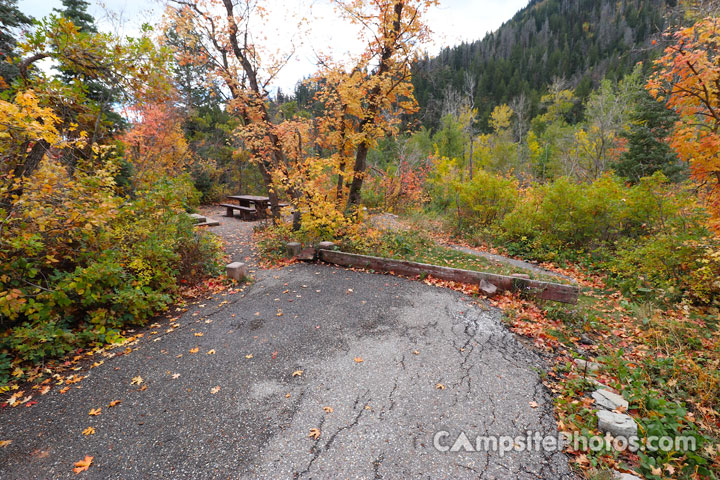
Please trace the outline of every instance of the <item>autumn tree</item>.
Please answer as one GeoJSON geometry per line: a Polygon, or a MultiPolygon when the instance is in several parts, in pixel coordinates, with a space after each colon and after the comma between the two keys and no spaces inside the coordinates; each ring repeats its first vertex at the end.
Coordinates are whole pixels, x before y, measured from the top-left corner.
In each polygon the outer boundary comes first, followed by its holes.
{"type": "Polygon", "coordinates": [[[611,163],[617,160],[624,149],[622,133],[626,130],[628,122],[628,116],[632,108],[632,103],[635,93],[640,89],[641,69],[639,65],[633,72],[616,84],[607,79],[603,80],[597,90],[591,93],[586,103],[585,113],[586,121],[584,127],[578,130],[575,135],[575,145],[578,161],[574,167],[579,177],[588,180],[595,180],[601,177],[608,169],[611,163]]]}
{"type": "Polygon", "coordinates": [[[138,184],[149,184],[158,178],[166,175],[174,177],[183,173],[192,163],[193,157],[188,147],[182,127],[182,114],[169,102],[163,103],[145,103],[137,105],[132,108],[132,117],[138,119],[129,131],[119,138],[125,146],[126,156],[133,166],[134,176],[133,181],[138,184]]]}
{"type": "Polygon", "coordinates": [[[109,34],[80,32],[74,24],[61,17],[48,17],[18,45],[22,56],[17,61],[19,76],[14,85],[13,100],[3,102],[2,108],[13,121],[0,122],[0,136],[7,145],[3,150],[0,166],[0,191],[6,210],[20,201],[24,183],[38,168],[43,160],[49,156],[62,159],[72,172],[76,168],[92,172],[98,166],[96,162],[102,156],[100,147],[110,145],[114,133],[104,119],[103,109],[108,106],[98,104],[88,97],[87,89],[79,83],[68,84],[34,67],[37,61],[47,58],[53,59],[61,67],[105,84],[119,86],[126,92],[127,99],[140,102],[156,98],[162,98],[167,90],[167,78],[163,53],[157,49],[149,36],[145,35],[129,42],[109,34]],[[82,158],[65,155],[71,151],[84,151],[88,154],[82,158]],[[33,112],[45,112],[37,118],[33,112]]]}
{"type": "Polygon", "coordinates": [[[90,33],[97,33],[94,17],[88,13],[89,2],[85,0],[60,0],[64,8],[60,9],[53,9],[64,18],[72,22],[81,32],[90,33]]]}
{"type": "Polygon", "coordinates": [[[720,18],[708,17],[687,28],[682,28],[668,35],[674,42],[666,48],[663,56],[656,61],[656,68],[647,85],[648,91],[658,100],[664,102],[680,116],[672,132],[670,144],[681,159],[689,164],[692,176],[704,189],[708,206],[713,216],[712,226],[720,232],[720,18]]]}
{"type": "Polygon", "coordinates": [[[278,192],[273,185],[273,170],[286,163],[281,141],[269,116],[267,107],[268,87],[290,56],[274,57],[265,50],[264,46],[254,42],[251,20],[257,18],[262,22],[268,13],[252,0],[237,2],[230,0],[169,0],[167,10],[168,23],[173,25],[177,35],[183,37],[184,48],[176,51],[179,64],[199,64],[212,66],[212,75],[221,80],[229,93],[228,110],[239,117],[245,130],[243,137],[246,141],[245,147],[250,153],[252,161],[258,165],[266,185],[274,218],[279,218],[278,201],[278,192]]]}
{"type": "Polygon", "coordinates": [[[279,56],[270,55],[264,45],[254,42],[252,18],[258,18],[261,23],[270,13],[252,1],[234,2],[230,0],[170,0],[169,18],[194,54],[180,61],[212,63],[214,75],[223,81],[230,97],[227,108],[243,122],[238,135],[251,158],[259,167],[267,186],[274,216],[278,217],[277,196],[280,190],[286,191],[297,206],[304,197],[322,197],[309,186],[319,184],[316,177],[324,177],[325,166],[335,170],[340,188],[335,199],[346,198],[345,210],[353,210],[359,203],[363,179],[367,168],[367,154],[379,137],[398,131],[397,113],[401,111],[410,111],[414,106],[409,67],[418,44],[429,34],[420,20],[429,0],[335,1],[336,5],[344,17],[362,28],[367,47],[362,54],[344,66],[322,59],[322,67],[316,78],[321,90],[318,94],[323,109],[312,129],[305,119],[273,119],[268,109],[268,89],[280,69],[287,61],[292,52],[279,56]],[[315,144],[330,152],[328,158],[317,158],[315,144]]]}
{"type": "Polygon", "coordinates": [[[348,183],[346,211],[353,211],[360,204],[360,194],[367,168],[367,158],[369,150],[376,145],[378,139],[398,131],[400,114],[413,112],[417,108],[413,92],[410,67],[418,52],[416,48],[428,39],[429,31],[423,23],[423,17],[428,7],[437,2],[417,0],[345,1],[337,0],[335,2],[344,17],[361,28],[362,36],[367,46],[361,55],[346,69],[333,64],[321,70],[319,77],[326,80],[325,97],[334,97],[334,101],[325,102],[332,105],[321,118],[321,131],[327,132],[340,161],[338,165],[338,185],[348,183]],[[352,167],[346,172],[345,165],[352,167]]]}

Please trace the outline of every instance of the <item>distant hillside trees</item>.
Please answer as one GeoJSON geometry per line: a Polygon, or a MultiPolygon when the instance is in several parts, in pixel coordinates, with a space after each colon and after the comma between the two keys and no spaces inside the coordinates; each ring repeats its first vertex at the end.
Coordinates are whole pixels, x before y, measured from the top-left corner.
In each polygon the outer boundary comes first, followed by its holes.
{"type": "MultiPolygon", "coordinates": [[[[443,113],[443,104],[448,91],[466,92],[467,76],[473,77],[475,84],[472,95],[472,103],[478,110],[478,125],[490,131],[487,121],[494,107],[523,95],[529,100],[530,116],[538,115],[541,98],[556,78],[565,79],[582,102],[603,78],[618,80],[631,71],[638,61],[645,61],[657,55],[651,41],[668,25],[667,15],[676,5],[675,0],[627,0],[618,2],[609,0],[534,0],[509,21],[481,40],[443,49],[436,58],[424,58],[414,65],[413,76],[416,97],[421,107],[419,121],[429,128],[438,128],[443,113]]],[[[577,118],[582,112],[578,104],[572,112],[577,118]]]]}

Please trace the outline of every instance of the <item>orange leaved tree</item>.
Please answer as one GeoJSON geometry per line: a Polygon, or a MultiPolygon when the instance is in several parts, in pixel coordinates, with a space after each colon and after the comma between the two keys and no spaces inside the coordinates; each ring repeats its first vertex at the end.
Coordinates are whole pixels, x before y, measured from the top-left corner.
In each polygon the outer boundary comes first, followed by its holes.
{"type": "Polygon", "coordinates": [[[169,103],[148,103],[133,106],[131,111],[137,120],[129,131],[123,134],[120,139],[126,146],[126,154],[134,168],[134,182],[141,184],[150,184],[160,176],[167,175],[173,177],[182,173],[186,167],[192,163],[192,155],[188,147],[182,128],[182,118],[179,112],[169,103]]]}
{"type": "Polygon", "coordinates": [[[672,38],[672,44],[665,49],[663,56],[656,61],[656,68],[647,85],[649,92],[660,101],[665,101],[669,107],[678,113],[680,117],[674,128],[670,141],[672,147],[681,159],[689,163],[693,177],[703,188],[712,217],[711,226],[720,233],[720,18],[708,17],[691,26],[669,34],[672,38]]]}

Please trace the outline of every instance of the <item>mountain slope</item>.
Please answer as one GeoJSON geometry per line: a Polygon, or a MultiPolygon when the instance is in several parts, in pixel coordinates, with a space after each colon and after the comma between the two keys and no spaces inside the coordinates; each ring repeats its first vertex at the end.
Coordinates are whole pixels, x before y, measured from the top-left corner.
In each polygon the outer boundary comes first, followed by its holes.
{"type": "Polygon", "coordinates": [[[419,119],[427,127],[436,127],[443,112],[443,101],[449,89],[467,94],[466,72],[475,81],[474,104],[478,108],[481,125],[485,122],[494,106],[508,102],[524,93],[529,100],[531,111],[536,110],[541,95],[556,78],[566,79],[569,86],[576,88],[576,94],[583,99],[605,75],[617,78],[629,72],[638,61],[647,61],[656,53],[651,41],[665,28],[667,12],[676,5],[676,0],[533,0],[497,30],[481,40],[443,49],[437,57],[423,59],[416,63],[413,74],[416,94],[424,115],[419,119]]]}

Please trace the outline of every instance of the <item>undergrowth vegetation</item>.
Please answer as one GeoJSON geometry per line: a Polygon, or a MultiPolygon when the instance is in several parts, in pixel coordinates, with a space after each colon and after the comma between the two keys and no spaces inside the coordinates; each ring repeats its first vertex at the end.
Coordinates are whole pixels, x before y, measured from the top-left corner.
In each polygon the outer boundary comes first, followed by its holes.
{"type": "Polygon", "coordinates": [[[431,177],[430,187],[434,193],[432,202],[427,206],[430,210],[445,211],[446,228],[456,236],[475,244],[490,244],[501,247],[511,254],[542,261],[580,263],[592,269],[608,273],[610,280],[625,293],[670,302],[686,299],[697,304],[716,305],[720,299],[720,241],[707,227],[707,215],[693,194],[692,185],[669,183],[662,173],[641,179],[636,185],[629,185],[616,176],[605,175],[590,183],[579,183],[563,177],[544,184],[534,183],[520,188],[514,180],[481,171],[471,182],[461,182],[459,173],[447,173],[446,161],[441,161],[437,176],[431,177]]]}
{"type": "Polygon", "coordinates": [[[0,233],[0,383],[6,383],[11,376],[21,376],[24,362],[40,364],[79,349],[118,341],[126,327],[143,323],[170,303],[183,284],[188,285],[218,271],[219,246],[215,237],[196,230],[186,212],[198,196],[187,178],[163,179],[134,192],[132,198],[117,195],[111,172],[98,173],[92,176],[78,174],[71,178],[64,167],[47,161],[25,184],[21,202],[13,203],[0,233]]]}

